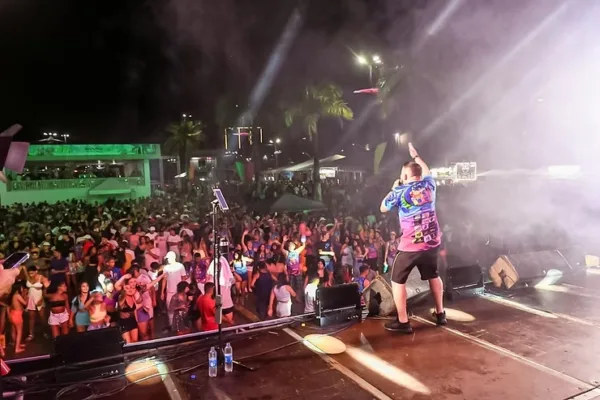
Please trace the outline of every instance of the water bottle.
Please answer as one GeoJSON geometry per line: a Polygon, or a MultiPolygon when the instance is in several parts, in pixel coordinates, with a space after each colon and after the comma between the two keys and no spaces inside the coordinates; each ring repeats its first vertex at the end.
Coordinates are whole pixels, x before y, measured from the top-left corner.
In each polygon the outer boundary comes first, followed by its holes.
{"type": "Polygon", "coordinates": [[[233,351],[232,347],[230,343],[227,343],[224,350],[224,357],[225,363],[224,361],[225,367],[225,372],[232,372],[233,370],[233,351]]]}
{"type": "Polygon", "coordinates": [[[217,375],[217,363],[218,365],[217,358],[217,353],[214,346],[210,348],[209,355],[208,354],[209,362],[209,377],[216,377],[217,375]]]}

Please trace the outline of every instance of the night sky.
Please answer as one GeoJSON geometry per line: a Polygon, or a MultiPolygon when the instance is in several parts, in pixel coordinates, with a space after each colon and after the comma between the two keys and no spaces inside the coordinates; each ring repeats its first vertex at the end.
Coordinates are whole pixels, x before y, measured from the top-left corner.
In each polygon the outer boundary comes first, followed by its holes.
{"type": "MultiPolygon", "coordinates": [[[[0,122],[4,128],[16,122],[25,126],[18,139],[36,141],[45,130],[71,134],[73,142],[165,142],[164,128],[185,112],[207,123],[208,147],[216,147],[222,139],[217,130],[216,104],[223,99],[244,108],[294,9],[302,14],[300,29],[255,118],[271,135],[285,136],[287,145],[299,139],[301,132],[284,132],[280,106],[293,100],[308,82],[330,81],[340,85],[356,116],[356,121],[343,126],[331,121],[320,126],[325,151],[337,151],[353,142],[376,143],[381,135],[392,135],[394,131],[410,131],[415,141],[440,158],[466,158],[478,153],[499,158],[496,138],[502,138],[503,152],[509,151],[517,161],[544,139],[552,156],[561,157],[564,147],[563,132],[583,129],[581,125],[563,122],[581,119],[579,105],[567,111],[561,104],[559,113],[550,107],[568,86],[574,93],[585,88],[564,78],[588,69],[592,62],[584,63],[581,55],[596,48],[592,33],[598,6],[576,1],[523,1],[516,5],[505,1],[367,0],[287,1],[275,0],[172,0],[168,1],[16,0],[0,2],[0,71],[2,76],[0,122]],[[379,128],[375,129],[376,112],[367,113],[370,98],[353,95],[352,90],[368,86],[368,73],[356,64],[353,53],[380,54],[387,67],[398,66],[408,72],[393,99],[397,111],[379,128]],[[548,125],[560,126],[560,131],[548,137],[548,125]],[[526,143],[515,152],[510,149],[514,143],[526,143]],[[456,3],[456,10],[448,10],[449,3],[456,3]]],[[[587,119],[585,129],[596,126],[587,119]]]]}

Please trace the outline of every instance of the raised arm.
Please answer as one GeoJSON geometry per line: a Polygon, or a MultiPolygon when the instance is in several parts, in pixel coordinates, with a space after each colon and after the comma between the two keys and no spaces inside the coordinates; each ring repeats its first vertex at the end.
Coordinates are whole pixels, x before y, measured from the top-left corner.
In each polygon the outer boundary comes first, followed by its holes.
{"type": "Polygon", "coordinates": [[[115,282],[114,286],[115,290],[119,291],[122,289],[124,281],[128,279],[131,279],[132,276],[129,274],[125,274],[116,282],[115,282]]]}
{"type": "Polygon", "coordinates": [[[246,242],[245,238],[248,233],[248,231],[246,228],[242,234],[241,243],[241,244],[243,252],[248,252],[248,249],[245,242],[246,242]]]}
{"type": "Polygon", "coordinates": [[[412,144],[413,143],[409,143],[408,146],[410,155],[414,160],[422,169],[422,176],[427,176],[431,175],[430,169],[429,168],[422,158],[418,155],[418,153],[412,144]]]}
{"type": "Polygon", "coordinates": [[[156,284],[162,280],[166,275],[167,274],[162,274],[162,275],[155,279],[145,285],[145,289],[148,290],[152,288],[156,284]]]}

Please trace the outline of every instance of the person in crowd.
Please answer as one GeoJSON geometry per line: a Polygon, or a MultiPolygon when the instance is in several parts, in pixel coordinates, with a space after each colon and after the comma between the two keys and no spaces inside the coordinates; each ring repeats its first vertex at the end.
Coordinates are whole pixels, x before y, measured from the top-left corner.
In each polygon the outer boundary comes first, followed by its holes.
{"type": "Polygon", "coordinates": [[[110,317],[108,314],[106,304],[104,300],[103,292],[98,289],[94,289],[90,295],[90,299],[86,305],[86,309],[89,314],[90,323],[87,329],[89,331],[102,329],[108,327],[110,324],[110,317]]]}
{"type": "Polygon", "coordinates": [[[48,321],[51,329],[52,337],[55,338],[59,336],[68,334],[69,330],[70,313],[69,296],[68,297],[66,282],[61,282],[57,284],[54,292],[46,295],[48,302],[47,306],[50,310],[48,321]]]}
{"type": "Polygon", "coordinates": [[[61,283],[66,283],[66,274],[69,269],[68,261],[57,248],[53,247],[52,250],[52,258],[50,261],[50,281],[52,287],[56,287],[61,283]]]}
{"type": "Polygon", "coordinates": [[[120,292],[118,301],[119,313],[119,325],[121,329],[123,340],[127,343],[136,343],[139,339],[139,334],[136,317],[136,310],[142,306],[142,298],[137,289],[135,280],[130,278],[131,279],[123,279],[123,288],[120,292]]]}
{"type": "Polygon", "coordinates": [[[193,244],[192,239],[188,233],[192,231],[183,227],[182,229],[183,235],[181,245],[181,259],[182,263],[191,263],[193,258],[193,244]]]}
{"type": "Polygon", "coordinates": [[[12,337],[15,342],[15,354],[22,353],[25,349],[25,345],[21,343],[23,334],[23,314],[24,310],[27,305],[27,288],[23,281],[14,283],[12,290],[10,301],[9,317],[12,327],[12,337]]]}
{"type": "Polygon", "coordinates": [[[399,241],[395,232],[393,230],[390,234],[390,240],[386,242],[384,258],[385,262],[384,267],[384,273],[387,272],[388,267],[392,265],[395,258],[399,251],[399,241]]]}
{"type": "Polygon", "coordinates": [[[367,244],[366,248],[367,252],[364,262],[369,265],[371,270],[377,272],[378,270],[378,247],[374,232],[373,231],[373,235],[370,234],[367,240],[367,244]]]}
{"type": "Polygon", "coordinates": [[[138,264],[142,264],[145,262],[144,257],[146,251],[147,245],[147,238],[143,236],[140,236],[138,244],[134,249],[134,255],[135,260],[138,264]]]}
{"type": "Polygon", "coordinates": [[[89,300],[91,299],[89,287],[87,282],[82,282],[79,287],[79,292],[77,296],[73,298],[71,305],[71,309],[69,325],[71,327],[75,326],[77,332],[85,332],[90,324],[90,317],[86,306],[89,300]]]}
{"type": "Polygon", "coordinates": [[[26,285],[28,289],[28,297],[27,295],[28,302],[26,308],[28,312],[29,321],[28,325],[29,333],[25,341],[31,342],[34,338],[36,316],[39,316],[40,321],[44,322],[46,318],[45,317],[44,290],[50,286],[49,280],[44,276],[38,273],[37,267],[34,265],[30,265],[27,269],[27,276],[26,285]]]}
{"type": "Polygon", "coordinates": [[[219,284],[219,292],[222,298],[222,310],[223,320],[232,326],[234,323],[234,305],[231,290],[235,280],[228,263],[227,259],[222,255],[220,258],[220,276],[217,282],[215,278],[216,274],[216,264],[213,259],[209,266],[207,274],[207,281],[214,282],[219,284]]]}
{"type": "Polygon", "coordinates": [[[87,253],[84,249],[84,260],[83,262],[85,267],[84,272],[83,280],[87,282],[89,287],[95,289],[100,285],[98,278],[99,278],[100,270],[99,259],[97,249],[95,246],[89,246],[87,253]]]}
{"type": "Polygon", "coordinates": [[[196,330],[204,332],[219,329],[216,320],[216,305],[214,297],[214,292],[215,286],[213,282],[207,282],[204,288],[205,292],[197,300],[196,307],[200,315],[200,318],[196,320],[196,330]]]}
{"type": "Polygon", "coordinates": [[[318,275],[311,275],[313,276],[307,277],[308,283],[304,289],[305,299],[304,313],[311,313],[315,312],[315,303],[317,299],[317,290],[319,286],[320,280],[318,275]]]}
{"type": "Polygon", "coordinates": [[[250,285],[255,295],[256,310],[260,319],[263,320],[267,319],[271,293],[273,288],[274,283],[265,261],[260,261],[256,266],[258,273],[253,276],[253,279],[250,285]]]}
{"type": "MultiPolygon", "coordinates": [[[[303,283],[302,271],[300,261],[300,254],[304,251],[305,247],[304,244],[306,239],[303,235],[302,240],[302,245],[296,249],[296,245],[293,241],[289,241],[287,250],[282,248],[283,255],[286,257],[286,263],[287,275],[291,287],[297,296],[296,301],[301,304],[303,301],[304,287],[303,283]]],[[[284,241],[288,240],[287,236],[284,236],[284,241]]]]}
{"type": "Polygon", "coordinates": [[[367,254],[367,250],[361,244],[360,238],[354,238],[352,242],[352,246],[354,255],[354,260],[353,277],[357,277],[359,274],[359,267],[363,264],[367,254]]]}
{"type": "Polygon", "coordinates": [[[189,333],[188,318],[189,299],[188,298],[189,285],[186,281],[182,281],[177,284],[177,293],[171,297],[168,308],[169,308],[169,312],[173,314],[172,330],[178,335],[189,333]]]}
{"type": "MultiPolygon", "coordinates": [[[[162,288],[161,298],[167,306],[171,303],[171,298],[177,293],[177,285],[181,282],[187,280],[188,276],[183,265],[176,261],[177,254],[173,251],[169,251],[165,259],[167,264],[165,266],[163,271],[166,274],[166,278],[163,283],[162,288]]],[[[172,326],[173,314],[169,309],[168,311],[168,322],[170,327],[172,326]]]]}
{"type": "Polygon", "coordinates": [[[210,257],[203,258],[200,252],[196,252],[191,266],[191,272],[192,280],[196,285],[198,289],[201,293],[204,293],[204,287],[206,282],[208,266],[210,262],[210,257]]]}
{"type": "MultiPolygon", "coordinates": [[[[135,279],[136,287],[142,297],[142,306],[136,310],[136,317],[140,339],[143,340],[148,340],[152,338],[154,333],[154,309],[153,300],[151,293],[156,285],[168,275],[163,274],[153,280],[151,278],[147,270],[136,265],[133,265],[130,270],[131,273],[123,276],[127,280],[135,279]]],[[[121,290],[121,286],[115,289],[121,290]]]]}
{"type": "Polygon", "coordinates": [[[329,231],[325,231],[321,233],[321,241],[317,244],[318,254],[319,258],[325,261],[325,266],[330,274],[334,273],[335,252],[333,250],[332,244],[330,240],[330,236],[329,231]]]}
{"type": "Polygon", "coordinates": [[[173,252],[175,255],[177,260],[180,256],[180,246],[182,242],[182,238],[177,234],[175,229],[171,228],[167,237],[166,236],[166,241],[167,247],[169,252],[173,252]]]}
{"type": "Polygon", "coordinates": [[[285,273],[280,273],[278,276],[277,283],[273,288],[271,293],[268,314],[269,317],[273,317],[274,312],[277,317],[286,317],[291,316],[292,302],[292,297],[296,297],[296,293],[289,284],[285,273]]]}
{"type": "Polygon", "coordinates": [[[248,271],[247,262],[251,262],[253,260],[242,255],[242,251],[235,251],[233,254],[233,258],[230,264],[233,270],[235,281],[235,286],[237,294],[241,296],[248,293],[248,271]]]}
{"type": "MultiPolygon", "coordinates": [[[[106,307],[107,313],[110,318],[111,325],[115,325],[119,318],[119,314],[117,308],[117,304],[119,292],[115,290],[115,282],[109,279],[104,282],[105,284],[105,288],[103,292],[103,301],[106,307]]],[[[94,289],[101,291],[103,290],[99,288],[94,289]]]]}
{"type": "Polygon", "coordinates": [[[340,251],[341,255],[341,262],[343,270],[344,280],[346,283],[350,281],[353,273],[354,263],[354,254],[353,249],[351,245],[351,239],[349,235],[346,235],[340,251]]]}
{"type": "Polygon", "coordinates": [[[359,276],[353,279],[355,280],[352,281],[356,282],[359,288],[359,293],[361,293],[362,294],[365,289],[370,285],[370,281],[368,280],[368,276],[370,268],[368,264],[363,264],[359,269],[359,276]]]}
{"type": "Polygon", "coordinates": [[[148,271],[152,270],[152,263],[156,262],[160,262],[160,251],[156,248],[154,244],[155,244],[153,239],[148,239],[146,243],[146,248],[144,258],[145,258],[144,263],[145,269],[148,271]]]}

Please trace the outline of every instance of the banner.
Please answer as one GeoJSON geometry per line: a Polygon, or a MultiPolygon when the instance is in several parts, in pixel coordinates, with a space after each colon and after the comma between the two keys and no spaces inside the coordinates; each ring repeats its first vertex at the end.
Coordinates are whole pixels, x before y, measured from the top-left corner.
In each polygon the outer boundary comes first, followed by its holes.
{"type": "Polygon", "coordinates": [[[255,166],[253,162],[248,162],[246,166],[246,170],[245,173],[246,179],[248,182],[252,182],[254,175],[255,170],[255,166]]]}
{"type": "Polygon", "coordinates": [[[187,177],[188,175],[188,179],[191,183],[194,180],[195,176],[195,169],[196,169],[194,164],[190,162],[190,164],[188,170],[187,177]]]}
{"type": "Polygon", "coordinates": [[[235,164],[235,168],[237,173],[240,178],[241,182],[244,183],[246,178],[245,173],[245,168],[244,164],[240,161],[236,161],[235,164]]]}
{"type": "Polygon", "coordinates": [[[376,176],[379,172],[380,163],[381,163],[387,144],[387,142],[383,142],[378,145],[375,150],[374,155],[374,173],[376,176]]]}

